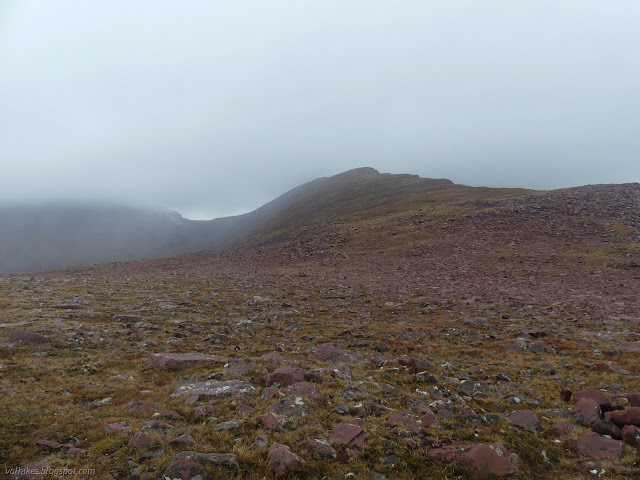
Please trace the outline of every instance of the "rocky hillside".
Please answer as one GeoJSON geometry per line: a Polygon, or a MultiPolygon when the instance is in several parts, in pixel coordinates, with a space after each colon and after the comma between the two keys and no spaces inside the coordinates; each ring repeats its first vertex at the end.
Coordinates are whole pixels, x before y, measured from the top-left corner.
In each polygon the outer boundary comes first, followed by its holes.
{"type": "Polygon", "coordinates": [[[205,221],[191,221],[174,212],[148,210],[117,206],[64,204],[60,203],[42,205],[0,206],[0,273],[32,271],[75,265],[148,258],[160,258],[204,250],[219,251],[244,245],[259,243],[270,236],[295,231],[301,227],[348,218],[366,218],[388,212],[405,210],[416,206],[470,198],[491,198],[520,194],[524,190],[479,188],[454,185],[451,181],[420,178],[416,176],[381,174],[372,168],[361,168],[326,178],[321,178],[295,188],[252,212],[242,215],[205,221]]]}
{"type": "Polygon", "coordinates": [[[328,478],[341,479],[492,478],[535,479],[638,478],[640,470],[640,184],[591,186],[497,199],[469,199],[316,224],[266,237],[259,245],[220,253],[204,252],[165,259],[113,263],[0,278],[0,394],[4,400],[0,426],[0,464],[10,467],[95,469],[94,476],[109,479],[328,478]]]}

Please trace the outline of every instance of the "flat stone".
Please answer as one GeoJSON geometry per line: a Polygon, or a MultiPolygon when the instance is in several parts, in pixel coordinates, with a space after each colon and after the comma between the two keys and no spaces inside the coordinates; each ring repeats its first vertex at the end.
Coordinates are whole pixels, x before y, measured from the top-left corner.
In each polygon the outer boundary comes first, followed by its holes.
{"type": "Polygon", "coordinates": [[[291,385],[288,390],[288,395],[295,396],[307,396],[316,393],[316,389],[314,384],[309,382],[301,381],[291,385]]]}
{"type": "Polygon", "coordinates": [[[181,435],[169,441],[169,444],[172,445],[183,446],[192,445],[196,444],[192,436],[188,435],[184,434],[186,435],[181,435]]]}
{"type": "Polygon", "coordinates": [[[107,433],[111,432],[116,431],[128,430],[130,428],[130,424],[129,422],[121,421],[122,422],[117,422],[105,425],[104,429],[107,433]]]}
{"type": "Polygon", "coordinates": [[[161,406],[159,403],[149,402],[133,401],[128,403],[125,407],[127,410],[142,411],[157,410],[161,406]]]}
{"type": "Polygon", "coordinates": [[[156,439],[142,431],[140,431],[133,435],[128,445],[131,448],[144,448],[152,446],[155,443],[156,439]]]}
{"type": "Polygon", "coordinates": [[[344,444],[355,447],[360,447],[364,445],[365,441],[369,434],[358,425],[345,423],[336,425],[330,434],[328,441],[333,444],[344,444]]]}
{"type": "Polygon", "coordinates": [[[199,353],[156,353],[150,355],[147,360],[146,366],[152,368],[181,368],[194,366],[202,364],[215,363],[227,363],[228,359],[229,358],[216,355],[210,355],[199,353]]]}
{"type": "Polygon", "coordinates": [[[149,420],[144,426],[143,424],[142,430],[156,430],[165,431],[170,430],[174,428],[174,426],[167,423],[156,420],[149,420]]]}
{"type": "Polygon", "coordinates": [[[250,393],[256,390],[254,386],[242,380],[231,380],[227,381],[212,381],[188,383],[178,386],[171,395],[171,397],[176,397],[184,395],[196,395],[194,394],[209,396],[216,398],[233,395],[239,393],[250,393]]]}
{"type": "Polygon", "coordinates": [[[579,427],[574,424],[569,422],[565,422],[561,421],[562,422],[557,422],[553,424],[549,430],[546,431],[547,435],[555,437],[566,436],[570,435],[573,432],[579,430],[579,427]]]}
{"type": "Polygon", "coordinates": [[[275,371],[265,376],[265,381],[267,386],[270,386],[275,383],[279,384],[281,386],[289,386],[304,380],[304,372],[301,368],[287,367],[278,367],[275,371]]]}
{"type": "Polygon", "coordinates": [[[223,466],[232,469],[238,469],[239,466],[236,455],[228,453],[213,453],[205,454],[192,451],[183,451],[173,456],[170,460],[170,462],[183,458],[188,458],[200,465],[208,465],[223,466]]]}
{"type": "Polygon", "coordinates": [[[49,440],[40,440],[36,442],[36,445],[43,446],[47,447],[53,450],[57,450],[63,447],[62,446],[61,444],[57,442],[49,440]]]}
{"type": "Polygon", "coordinates": [[[284,418],[301,417],[308,415],[308,406],[301,397],[281,399],[270,406],[270,411],[284,418]]]}
{"type": "Polygon", "coordinates": [[[356,359],[354,356],[349,354],[345,351],[334,346],[324,344],[326,345],[319,345],[313,354],[313,358],[316,360],[329,363],[350,363],[355,361],[356,359]]]}
{"type": "Polygon", "coordinates": [[[173,460],[163,474],[162,479],[178,480],[205,480],[205,474],[201,466],[189,457],[182,457],[173,460]]]}
{"type": "Polygon", "coordinates": [[[593,432],[589,432],[577,441],[577,446],[578,452],[592,458],[602,458],[619,459],[624,455],[625,443],[621,441],[607,438],[593,432]]]}
{"type": "Polygon", "coordinates": [[[223,422],[218,424],[214,426],[213,430],[216,431],[229,431],[238,428],[244,422],[241,420],[228,420],[230,421],[223,422]]]}
{"type": "Polygon", "coordinates": [[[454,444],[429,450],[428,455],[434,462],[443,465],[453,464],[454,465],[465,466],[474,472],[474,476],[484,476],[488,475],[503,476],[508,475],[517,471],[509,458],[509,454],[502,444],[498,443],[492,443],[490,444],[454,444]]]}
{"type": "Polygon", "coordinates": [[[587,391],[576,392],[573,396],[573,400],[575,404],[582,399],[590,399],[597,403],[600,407],[603,412],[611,409],[612,405],[611,401],[607,395],[602,392],[595,390],[591,390],[587,391]]]}
{"type": "Polygon", "coordinates": [[[50,343],[50,338],[36,332],[20,331],[16,331],[18,332],[13,332],[9,335],[8,342],[13,343],[36,344],[38,345],[50,343]]]}
{"type": "Polygon", "coordinates": [[[512,412],[504,417],[508,422],[520,427],[534,432],[538,430],[541,423],[537,416],[533,411],[529,410],[518,410],[512,412]]]}

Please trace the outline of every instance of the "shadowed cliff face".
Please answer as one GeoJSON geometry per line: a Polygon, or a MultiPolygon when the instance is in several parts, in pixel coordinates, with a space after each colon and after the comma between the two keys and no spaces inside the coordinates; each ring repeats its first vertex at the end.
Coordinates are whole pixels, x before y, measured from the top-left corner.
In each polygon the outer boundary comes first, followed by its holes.
{"type": "Polygon", "coordinates": [[[427,179],[412,175],[381,174],[373,168],[359,168],[330,177],[317,179],[297,187],[250,213],[207,221],[191,221],[174,212],[99,205],[57,204],[0,207],[0,273],[30,271],[74,265],[147,258],[159,258],[203,250],[220,250],[258,243],[274,235],[290,233],[302,227],[342,220],[362,219],[417,207],[471,199],[492,198],[523,193],[517,189],[493,189],[462,186],[445,179],[427,179]]]}

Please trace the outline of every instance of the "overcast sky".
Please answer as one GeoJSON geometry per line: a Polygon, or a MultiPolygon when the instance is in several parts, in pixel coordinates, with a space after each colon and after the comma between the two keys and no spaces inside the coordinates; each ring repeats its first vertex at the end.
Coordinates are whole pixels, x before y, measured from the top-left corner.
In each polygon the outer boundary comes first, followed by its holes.
{"type": "Polygon", "coordinates": [[[386,172],[448,178],[468,185],[519,186],[545,189],[584,184],[640,181],[640,4],[637,0],[367,1],[344,0],[166,1],[1,0],[0,5],[0,202],[57,199],[95,199],[172,208],[191,218],[207,218],[249,211],[302,182],[363,165],[386,172]]]}

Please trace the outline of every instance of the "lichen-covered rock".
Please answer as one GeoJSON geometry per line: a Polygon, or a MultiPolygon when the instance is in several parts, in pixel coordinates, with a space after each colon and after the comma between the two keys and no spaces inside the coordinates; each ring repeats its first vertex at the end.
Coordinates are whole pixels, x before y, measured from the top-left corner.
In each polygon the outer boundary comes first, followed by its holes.
{"type": "Polygon", "coordinates": [[[255,387],[247,382],[242,380],[231,380],[227,381],[213,381],[186,383],[178,386],[171,395],[171,397],[176,397],[184,395],[202,395],[214,397],[221,397],[233,395],[239,393],[250,393],[254,391],[255,387]]]}

